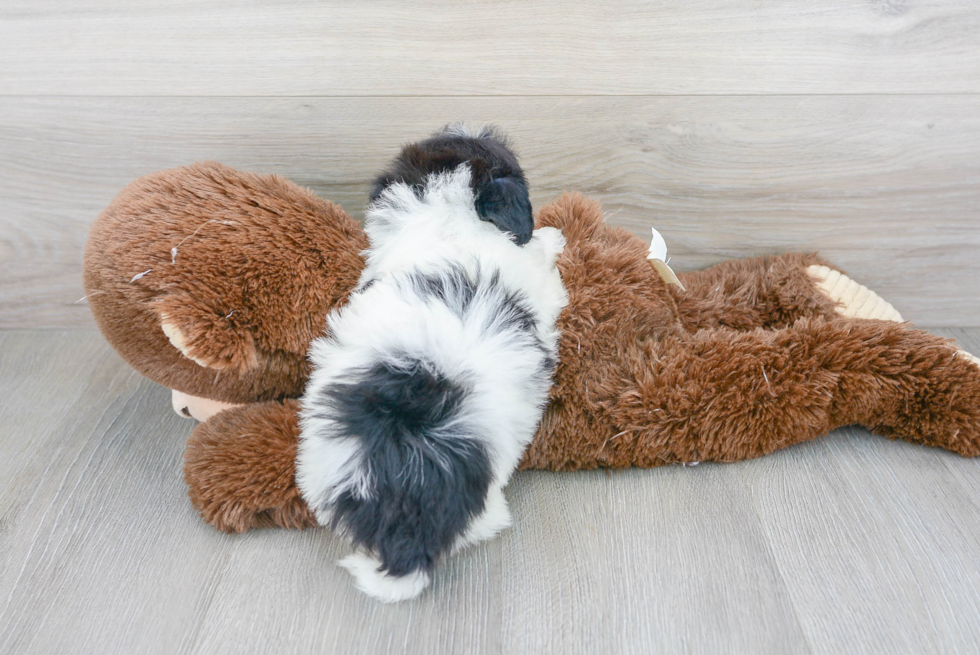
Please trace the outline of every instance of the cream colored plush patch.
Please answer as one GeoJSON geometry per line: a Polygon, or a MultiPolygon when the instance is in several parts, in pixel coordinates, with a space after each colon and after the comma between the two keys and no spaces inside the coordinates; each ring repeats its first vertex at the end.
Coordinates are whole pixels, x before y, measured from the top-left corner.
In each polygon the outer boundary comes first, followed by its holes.
{"type": "MultiPolygon", "coordinates": [[[[832,300],[839,304],[838,313],[847,317],[873,319],[902,322],[902,317],[894,307],[871,290],[837,271],[826,266],[813,265],[807,268],[807,273],[814,279],[819,290],[832,300]]],[[[962,350],[957,350],[958,355],[964,357],[980,367],[980,358],[962,350]]]]}
{"type": "Polygon", "coordinates": [[[203,367],[210,367],[209,363],[193,356],[189,353],[189,349],[185,335],[182,332],[176,325],[165,320],[161,322],[162,330],[172,345],[186,357],[203,367]]]}
{"type": "Polygon", "coordinates": [[[958,354],[963,357],[971,361],[980,368],[980,358],[969,353],[963,350],[957,350],[958,354]]]}
{"type": "Polygon", "coordinates": [[[807,273],[814,279],[819,290],[839,305],[837,312],[846,317],[883,320],[897,322],[903,322],[902,317],[894,307],[871,290],[837,271],[826,266],[812,265],[807,268],[807,273]]]}
{"type": "Polygon", "coordinates": [[[172,405],[175,412],[182,417],[192,418],[200,422],[205,422],[218,412],[240,405],[192,396],[172,389],[172,405]]]}

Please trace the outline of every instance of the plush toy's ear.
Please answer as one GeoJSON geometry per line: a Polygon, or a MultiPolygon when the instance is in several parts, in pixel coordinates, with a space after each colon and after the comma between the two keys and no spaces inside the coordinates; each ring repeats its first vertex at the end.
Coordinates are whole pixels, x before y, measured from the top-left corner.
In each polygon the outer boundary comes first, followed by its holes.
{"type": "Polygon", "coordinates": [[[524,245],[530,240],[534,226],[534,220],[526,181],[518,173],[501,177],[489,176],[478,182],[475,189],[476,195],[475,208],[481,219],[493,223],[498,229],[512,233],[517,244],[524,245]]]}

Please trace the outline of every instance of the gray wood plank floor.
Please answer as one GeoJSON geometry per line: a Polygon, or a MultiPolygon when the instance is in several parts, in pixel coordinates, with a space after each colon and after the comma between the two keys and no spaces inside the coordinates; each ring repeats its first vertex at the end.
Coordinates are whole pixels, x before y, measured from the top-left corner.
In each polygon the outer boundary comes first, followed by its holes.
{"type": "MultiPolygon", "coordinates": [[[[0,653],[543,653],[708,653],[977,652],[980,648],[980,462],[847,429],[820,440],[742,464],[567,474],[519,473],[507,491],[517,523],[501,537],[444,563],[432,588],[414,603],[382,606],[357,593],[334,561],[347,551],[342,541],[321,530],[294,532],[267,530],[232,536],[216,533],[197,517],[186,498],[181,475],[181,449],[192,424],[172,414],[167,391],[132,372],[94,331],[0,331],[0,534],[0,653]]],[[[980,328],[935,330],[957,338],[970,351],[980,352],[980,328]]]]}
{"type": "Polygon", "coordinates": [[[74,0],[6,0],[0,7],[0,95],[315,95],[355,96],[728,94],[973,93],[980,91],[980,50],[976,49],[980,10],[975,0],[829,0],[819,3],[779,0],[764,2],[586,0],[572,3],[543,0],[504,3],[376,0],[327,3],[305,0],[238,0],[202,3],[191,0],[74,0]]]}

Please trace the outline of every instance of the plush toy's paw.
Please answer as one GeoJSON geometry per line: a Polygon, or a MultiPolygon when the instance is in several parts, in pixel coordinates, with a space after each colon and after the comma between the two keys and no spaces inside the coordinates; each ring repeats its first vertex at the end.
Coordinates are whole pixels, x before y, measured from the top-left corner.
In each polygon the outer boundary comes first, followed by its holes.
{"type": "Polygon", "coordinates": [[[172,389],[172,405],[175,412],[182,417],[191,418],[203,423],[216,414],[230,408],[243,406],[239,404],[227,403],[215,400],[192,396],[172,389]]]}
{"type": "Polygon", "coordinates": [[[887,386],[880,385],[885,392],[887,401],[871,420],[884,428],[883,433],[943,448],[967,457],[980,457],[980,359],[962,350],[949,341],[929,342],[940,338],[913,330],[904,330],[913,338],[918,337],[919,348],[906,347],[896,352],[887,380],[887,386]]]}
{"type": "Polygon", "coordinates": [[[405,576],[399,577],[392,576],[380,570],[381,563],[374,558],[363,553],[355,553],[339,561],[338,564],[346,569],[354,576],[357,588],[366,594],[383,602],[388,603],[411,599],[419,595],[430,584],[430,576],[424,571],[418,571],[405,576]]]}
{"type": "Polygon", "coordinates": [[[184,472],[190,499],[205,521],[225,532],[240,532],[259,527],[303,528],[317,526],[316,519],[303,500],[295,483],[295,462],[299,431],[297,401],[288,400],[282,404],[273,401],[235,407],[222,412],[195,428],[187,444],[184,472]]]}
{"type": "Polygon", "coordinates": [[[980,457],[980,359],[967,351],[959,349],[955,353],[953,361],[942,369],[941,375],[943,384],[936,384],[926,392],[918,394],[911,406],[929,407],[917,418],[924,429],[929,429],[938,416],[947,424],[944,430],[938,431],[942,435],[938,445],[967,457],[980,457]]]}
{"type": "Polygon", "coordinates": [[[903,322],[902,317],[894,307],[871,290],[839,272],[826,266],[812,265],[807,268],[807,273],[815,282],[819,290],[826,296],[838,304],[838,313],[849,318],[873,319],[897,322],[903,322]]]}

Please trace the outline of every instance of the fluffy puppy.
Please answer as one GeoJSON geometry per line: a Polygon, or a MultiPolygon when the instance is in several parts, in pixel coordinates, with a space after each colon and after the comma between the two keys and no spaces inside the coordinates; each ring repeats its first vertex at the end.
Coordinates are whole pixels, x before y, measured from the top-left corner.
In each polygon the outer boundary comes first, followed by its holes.
{"type": "Polygon", "coordinates": [[[558,334],[553,325],[568,299],[554,262],[565,240],[555,228],[534,229],[525,176],[502,136],[490,128],[473,135],[455,125],[425,141],[405,147],[376,184],[364,226],[370,241],[364,272],[347,306],[328,317],[327,335],[313,342],[310,355],[314,368],[303,399],[297,473],[298,487],[320,521],[351,538],[357,552],[342,561],[365,593],[388,602],[414,597],[428,585],[438,557],[496,534],[512,522],[502,491],[533,435],[547,399],[556,360],[558,334]]]}

